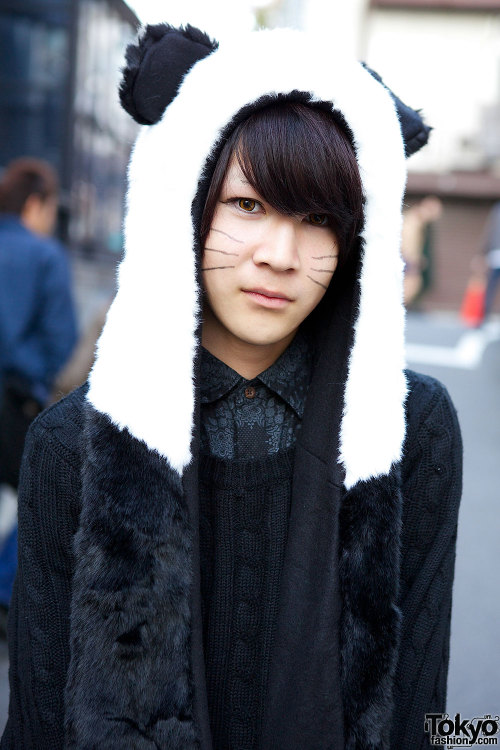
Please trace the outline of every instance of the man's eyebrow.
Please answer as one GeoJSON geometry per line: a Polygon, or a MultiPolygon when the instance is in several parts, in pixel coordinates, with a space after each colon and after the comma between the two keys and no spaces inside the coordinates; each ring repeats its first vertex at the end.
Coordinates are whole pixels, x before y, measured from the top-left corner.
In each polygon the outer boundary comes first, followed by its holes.
{"type": "Polygon", "coordinates": [[[243,175],[239,173],[233,174],[229,173],[228,176],[228,182],[237,182],[244,185],[250,185],[250,183],[243,175]]]}

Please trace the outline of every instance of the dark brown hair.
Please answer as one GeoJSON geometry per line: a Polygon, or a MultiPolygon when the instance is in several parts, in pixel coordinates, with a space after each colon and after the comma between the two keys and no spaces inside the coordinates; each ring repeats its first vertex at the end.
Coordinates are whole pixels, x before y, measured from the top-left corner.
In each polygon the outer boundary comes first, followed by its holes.
{"type": "Polygon", "coordinates": [[[339,241],[339,266],[343,265],[355,244],[363,224],[363,192],[355,153],[345,129],[331,113],[310,105],[289,101],[271,104],[255,112],[237,126],[224,145],[215,167],[207,197],[201,223],[200,238],[203,246],[209,231],[222,186],[232,155],[236,154],[244,176],[265,201],[278,211],[286,215],[316,213],[327,214],[339,241]]]}
{"type": "Polygon", "coordinates": [[[28,198],[32,195],[37,195],[43,201],[56,196],[58,192],[58,181],[56,173],[50,164],[42,160],[27,157],[14,160],[7,167],[0,182],[0,211],[20,215],[28,198]]]}

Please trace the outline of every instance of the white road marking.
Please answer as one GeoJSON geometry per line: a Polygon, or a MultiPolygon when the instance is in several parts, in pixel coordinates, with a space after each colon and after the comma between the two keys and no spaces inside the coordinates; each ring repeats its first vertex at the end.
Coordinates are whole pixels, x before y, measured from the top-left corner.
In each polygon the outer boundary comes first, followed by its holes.
{"type": "Polygon", "coordinates": [[[1,545],[13,529],[17,521],[17,492],[8,485],[0,484],[0,545],[1,545]]]}
{"type": "Polygon", "coordinates": [[[491,342],[500,340],[500,323],[495,321],[485,324],[482,328],[465,332],[454,347],[414,344],[408,343],[406,347],[406,355],[407,361],[412,363],[427,364],[473,370],[480,365],[484,351],[491,342]]]}

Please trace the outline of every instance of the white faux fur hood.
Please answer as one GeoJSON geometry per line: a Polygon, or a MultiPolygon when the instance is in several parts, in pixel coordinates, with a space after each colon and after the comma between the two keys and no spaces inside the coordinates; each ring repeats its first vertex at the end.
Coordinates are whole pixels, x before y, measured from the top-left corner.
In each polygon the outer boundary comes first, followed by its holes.
{"type": "Polygon", "coordinates": [[[343,467],[347,489],[362,480],[388,474],[393,463],[399,462],[405,434],[404,311],[402,296],[403,265],[400,253],[401,211],[406,175],[404,142],[395,99],[380,81],[359,62],[338,56],[333,45],[328,48],[299,32],[290,30],[257,31],[217,45],[194,35],[192,29],[180,31],[167,27],[152,40],[147,29],[138,49],[135,76],[155,44],[170,43],[182,33],[187,43],[205,48],[201,55],[197,51],[176,80],[172,99],[158,121],[141,129],[130,160],[125,236],[125,254],[118,273],[118,289],[98,345],[97,357],[90,379],[88,398],[95,409],[165,458],[180,476],[191,460],[195,399],[194,361],[199,343],[200,290],[197,278],[197,228],[193,226],[192,206],[206,171],[207,160],[220,146],[221,136],[242,110],[265,98],[307,91],[312,102],[327,102],[342,115],[352,134],[366,202],[359,281],[359,303],[348,360],[340,432],[338,461],[343,467]],[[163,399],[164,392],[175,394],[175,398],[163,399]]]}

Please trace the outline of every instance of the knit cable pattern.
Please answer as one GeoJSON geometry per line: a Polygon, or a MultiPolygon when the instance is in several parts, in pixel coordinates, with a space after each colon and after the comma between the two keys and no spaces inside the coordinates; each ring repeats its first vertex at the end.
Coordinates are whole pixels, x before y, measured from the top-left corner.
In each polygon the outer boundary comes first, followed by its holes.
{"type": "Polygon", "coordinates": [[[212,457],[204,457],[200,467],[201,553],[202,594],[208,701],[214,746],[221,749],[256,750],[260,747],[260,731],[266,695],[270,656],[276,621],[280,577],[283,565],[290,500],[293,449],[258,460],[238,462],[228,462],[212,457]]]}
{"type": "Polygon", "coordinates": [[[451,601],[459,504],[462,486],[462,444],[456,411],[446,390],[436,379],[409,372],[410,402],[424,404],[420,423],[410,422],[405,444],[403,464],[403,524],[402,547],[404,551],[402,562],[400,600],[403,618],[402,642],[395,683],[395,711],[391,745],[394,750],[410,747],[419,750],[429,747],[428,735],[424,732],[424,713],[444,711],[446,706],[446,681],[448,668],[451,601]]]}

